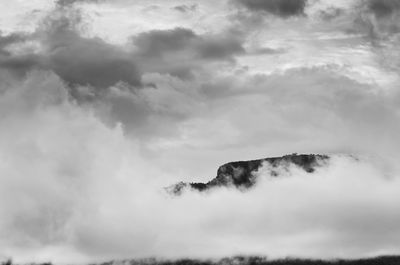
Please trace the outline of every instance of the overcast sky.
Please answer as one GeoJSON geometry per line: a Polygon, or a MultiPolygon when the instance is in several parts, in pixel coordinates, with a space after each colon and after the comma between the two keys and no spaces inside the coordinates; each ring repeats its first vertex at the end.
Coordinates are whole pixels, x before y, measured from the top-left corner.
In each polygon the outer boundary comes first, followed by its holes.
{"type": "MultiPolygon", "coordinates": [[[[17,261],[34,261],[81,262],[145,256],[172,257],[216,257],[235,254],[258,254],[279,257],[288,255],[314,257],[355,257],[400,252],[400,189],[399,170],[400,148],[400,0],[129,0],[52,0],[0,1],[0,259],[12,257],[17,261]],[[214,177],[218,166],[226,162],[284,155],[293,152],[331,154],[334,158],[331,163],[310,177],[293,168],[282,181],[261,181],[255,189],[244,194],[228,189],[201,195],[195,193],[172,199],[164,194],[162,188],[178,181],[207,181],[214,177]]],[[[266,171],[261,173],[268,180],[266,171]]]]}

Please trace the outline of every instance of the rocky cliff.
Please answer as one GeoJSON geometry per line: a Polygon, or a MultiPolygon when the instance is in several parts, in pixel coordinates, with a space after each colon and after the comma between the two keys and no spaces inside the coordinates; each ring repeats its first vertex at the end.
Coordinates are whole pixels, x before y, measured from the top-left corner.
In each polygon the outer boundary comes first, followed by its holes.
{"type": "Polygon", "coordinates": [[[306,154],[298,154],[293,154],[280,157],[265,158],[256,160],[243,161],[239,161],[227,163],[219,167],[217,171],[217,176],[208,182],[204,183],[199,182],[195,183],[189,183],[181,182],[166,188],[169,193],[176,195],[180,195],[185,190],[190,189],[202,192],[214,188],[222,186],[232,186],[241,189],[246,189],[251,187],[257,182],[257,174],[255,174],[264,163],[269,163],[272,169],[270,172],[271,177],[279,177],[279,170],[273,170],[282,167],[286,167],[290,165],[295,165],[304,170],[305,172],[310,173],[314,172],[315,168],[320,166],[330,158],[326,155],[306,154]]]}

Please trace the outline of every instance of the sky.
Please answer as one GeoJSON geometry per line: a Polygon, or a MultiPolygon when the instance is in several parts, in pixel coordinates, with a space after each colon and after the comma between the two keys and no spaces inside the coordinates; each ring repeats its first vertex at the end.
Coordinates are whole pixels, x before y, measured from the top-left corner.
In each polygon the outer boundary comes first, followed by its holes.
{"type": "Polygon", "coordinates": [[[13,258],[16,262],[51,261],[58,263],[80,263],[128,258],[157,257],[173,258],[180,257],[213,258],[241,254],[275,257],[353,258],[385,254],[399,254],[400,238],[400,141],[398,137],[400,130],[400,0],[168,0],[50,0],[12,1],[0,0],[0,148],[0,259],[13,258]],[[293,167],[279,180],[270,180],[267,165],[259,172],[261,181],[253,190],[246,192],[225,188],[203,194],[189,192],[178,198],[169,197],[162,188],[180,181],[208,181],[214,177],[219,166],[227,162],[285,155],[297,152],[332,155],[331,163],[311,174],[306,174],[293,167]]]}

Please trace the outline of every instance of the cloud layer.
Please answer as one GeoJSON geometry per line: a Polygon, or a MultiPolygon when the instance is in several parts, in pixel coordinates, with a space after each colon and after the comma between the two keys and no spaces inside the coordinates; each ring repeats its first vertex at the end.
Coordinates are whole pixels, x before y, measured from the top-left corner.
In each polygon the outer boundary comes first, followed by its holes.
{"type": "Polygon", "coordinates": [[[2,256],[13,256],[18,261],[38,261],[51,260],[59,262],[91,261],[117,258],[154,256],[163,257],[218,257],[237,254],[261,254],[273,257],[293,256],[308,257],[361,257],[395,252],[400,239],[398,204],[400,200],[398,172],[388,168],[374,157],[359,160],[348,156],[333,156],[329,164],[309,174],[294,166],[280,169],[280,178],[272,178],[268,164],[259,170],[259,184],[250,191],[244,193],[234,189],[218,189],[209,193],[186,193],[176,199],[163,192],[163,183],[177,180],[177,175],[170,175],[159,167],[154,158],[141,155],[140,142],[126,138],[120,127],[110,128],[103,124],[90,109],[85,109],[68,100],[66,88],[53,73],[33,72],[28,79],[3,93],[1,102],[3,117],[1,126],[9,129],[1,132],[1,239],[2,256]]]}
{"type": "Polygon", "coordinates": [[[238,0],[238,2],[250,10],[260,12],[258,11],[263,11],[269,13],[279,16],[286,17],[304,14],[304,10],[307,0],[274,0],[270,1],[256,0],[238,0]]]}
{"type": "Polygon", "coordinates": [[[399,167],[400,95],[398,91],[399,71],[399,9],[396,1],[217,1],[129,1],[56,1],[49,8],[39,1],[17,7],[27,11],[27,16],[7,15],[27,26],[30,18],[38,16],[33,27],[0,28],[0,258],[12,257],[17,261],[83,262],[136,257],[217,257],[239,254],[256,254],[274,257],[295,256],[324,258],[333,257],[358,257],[398,253],[399,237],[399,167]],[[178,198],[170,198],[162,189],[178,181],[208,181],[214,176],[217,167],[227,162],[294,153],[330,153],[334,158],[331,163],[312,174],[305,174],[295,167],[282,171],[282,178],[271,180],[267,163],[259,173],[262,181],[250,192],[223,189],[206,194],[188,193],[178,198]]]}

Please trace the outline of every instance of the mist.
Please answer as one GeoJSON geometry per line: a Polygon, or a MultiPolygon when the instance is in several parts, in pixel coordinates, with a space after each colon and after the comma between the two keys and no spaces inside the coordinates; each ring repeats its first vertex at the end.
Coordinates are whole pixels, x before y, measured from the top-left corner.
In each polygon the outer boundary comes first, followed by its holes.
{"type": "MultiPolygon", "coordinates": [[[[332,154],[328,163],[310,175],[292,165],[289,169],[281,166],[279,179],[271,177],[269,165],[265,164],[258,172],[259,181],[255,187],[245,192],[224,187],[204,193],[189,191],[178,197],[171,196],[163,188],[180,180],[188,180],[183,175],[166,171],[142,151],[141,140],[125,134],[120,124],[111,127],[103,122],[94,106],[80,105],[69,97],[64,83],[55,75],[49,72],[32,72],[24,81],[10,81],[11,85],[1,92],[1,127],[8,130],[1,130],[1,184],[0,226],[2,257],[13,257],[17,262],[50,261],[61,263],[99,261],[112,259],[154,257],[177,258],[182,257],[217,258],[236,254],[263,255],[276,258],[289,256],[323,258],[349,258],[396,253],[400,235],[399,223],[400,183],[398,171],[378,155],[353,157],[346,154],[332,154]]],[[[211,179],[214,175],[202,177],[211,179]]]]}

